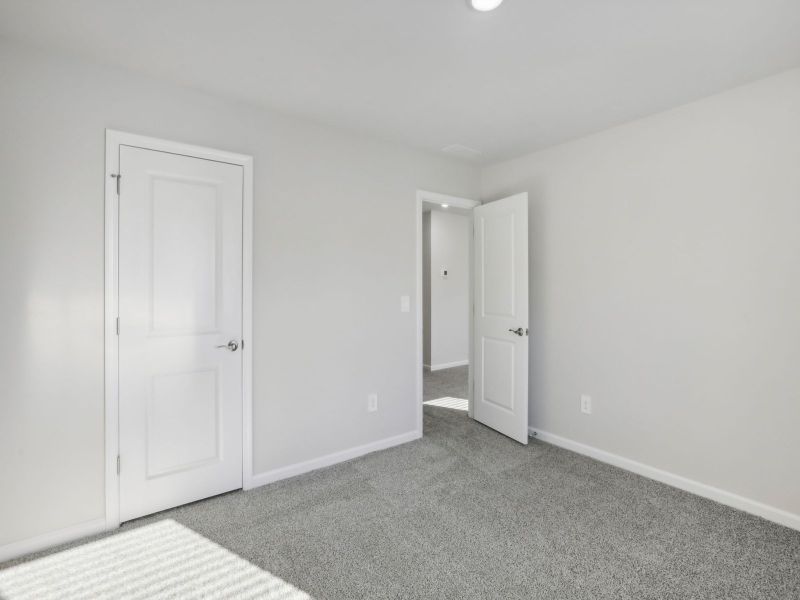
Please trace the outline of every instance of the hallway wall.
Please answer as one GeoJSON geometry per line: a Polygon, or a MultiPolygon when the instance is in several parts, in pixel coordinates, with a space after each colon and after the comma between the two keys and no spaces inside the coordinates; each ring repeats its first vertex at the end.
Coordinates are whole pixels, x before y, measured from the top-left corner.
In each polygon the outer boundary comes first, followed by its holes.
{"type": "Polygon", "coordinates": [[[468,217],[445,210],[433,210],[429,213],[430,242],[429,271],[428,277],[430,300],[430,323],[426,333],[430,338],[430,352],[428,365],[434,370],[468,363],[469,354],[469,310],[470,306],[469,281],[469,260],[470,222],[468,217]],[[443,269],[447,270],[446,278],[440,274],[443,269]]]}

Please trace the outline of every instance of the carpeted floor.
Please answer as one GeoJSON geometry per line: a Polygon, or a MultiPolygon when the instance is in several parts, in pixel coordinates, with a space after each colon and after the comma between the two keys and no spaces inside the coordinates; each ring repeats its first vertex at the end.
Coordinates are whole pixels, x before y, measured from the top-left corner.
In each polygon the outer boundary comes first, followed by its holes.
{"type": "Polygon", "coordinates": [[[446,397],[467,399],[468,395],[468,366],[463,366],[434,371],[425,370],[423,376],[423,401],[446,397]]]}
{"type": "Polygon", "coordinates": [[[507,599],[779,599],[800,598],[800,533],[535,440],[526,448],[472,421],[463,412],[425,406],[425,437],[421,440],[249,492],[236,492],[183,507],[125,525],[123,531],[165,518],[172,518],[321,600],[368,598],[507,599]]]}

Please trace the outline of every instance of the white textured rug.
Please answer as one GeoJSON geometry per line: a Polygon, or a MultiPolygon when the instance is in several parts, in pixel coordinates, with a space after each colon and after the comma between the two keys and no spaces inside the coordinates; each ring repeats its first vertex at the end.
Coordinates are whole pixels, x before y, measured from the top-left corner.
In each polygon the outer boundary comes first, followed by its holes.
{"type": "Polygon", "coordinates": [[[441,398],[425,401],[422,404],[433,406],[464,411],[468,411],[468,400],[459,398],[449,397],[443,397],[441,398]]]}
{"type": "Polygon", "coordinates": [[[241,599],[306,600],[310,596],[278,578],[260,569],[211,541],[172,520],[163,521],[109,537],[4,570],[0,572],[0,597],[5,600],[150,599],[241,599]]]}

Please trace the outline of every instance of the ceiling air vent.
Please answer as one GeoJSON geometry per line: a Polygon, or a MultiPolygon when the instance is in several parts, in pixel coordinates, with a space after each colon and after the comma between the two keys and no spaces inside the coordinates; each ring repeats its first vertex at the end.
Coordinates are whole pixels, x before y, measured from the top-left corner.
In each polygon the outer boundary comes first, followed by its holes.
{"type": "Polygon", "coordinates": [[[442,152],[464,160],[477,160],[481,158],[482,154],[480,151],[460,144],[453,144],[443,148],[442,152]]]}

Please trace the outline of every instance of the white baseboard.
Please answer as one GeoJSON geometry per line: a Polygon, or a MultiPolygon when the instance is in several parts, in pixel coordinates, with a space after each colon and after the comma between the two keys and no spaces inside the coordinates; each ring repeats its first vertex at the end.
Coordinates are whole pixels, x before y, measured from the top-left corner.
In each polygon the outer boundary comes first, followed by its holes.
{"type": "Polygon", "coordinates": [[[253,475],[246,489],[251,489],[332,465],[365,455],[370,453],[406,443],[423,437],[421,432],[415,430],[410,432],[323,456],[296,464],[253,475]]]}
{"type": "Polygon", "coordinates": [[[700,496],[796,530],[800,530],[800,515],[789,512],[694,480],[641,463],[600,449],[531,427],[529,431],[530,435],[539,440],[589,457],[597,460],[700,496]]]}
{"type": "Polygon", "coordinates": [[[38,551],[106,531],[106,519],[103,517],[32,537],[0,546],[0,563],[38,551]]]}
{"type": "Polygon", "coordinates": [[[430,371],[435,371],[462,366],[466,366],[469,364],[469,360],[468,359],[464,360],[447,363],[445,363],[430,365],[430,371]]]}

